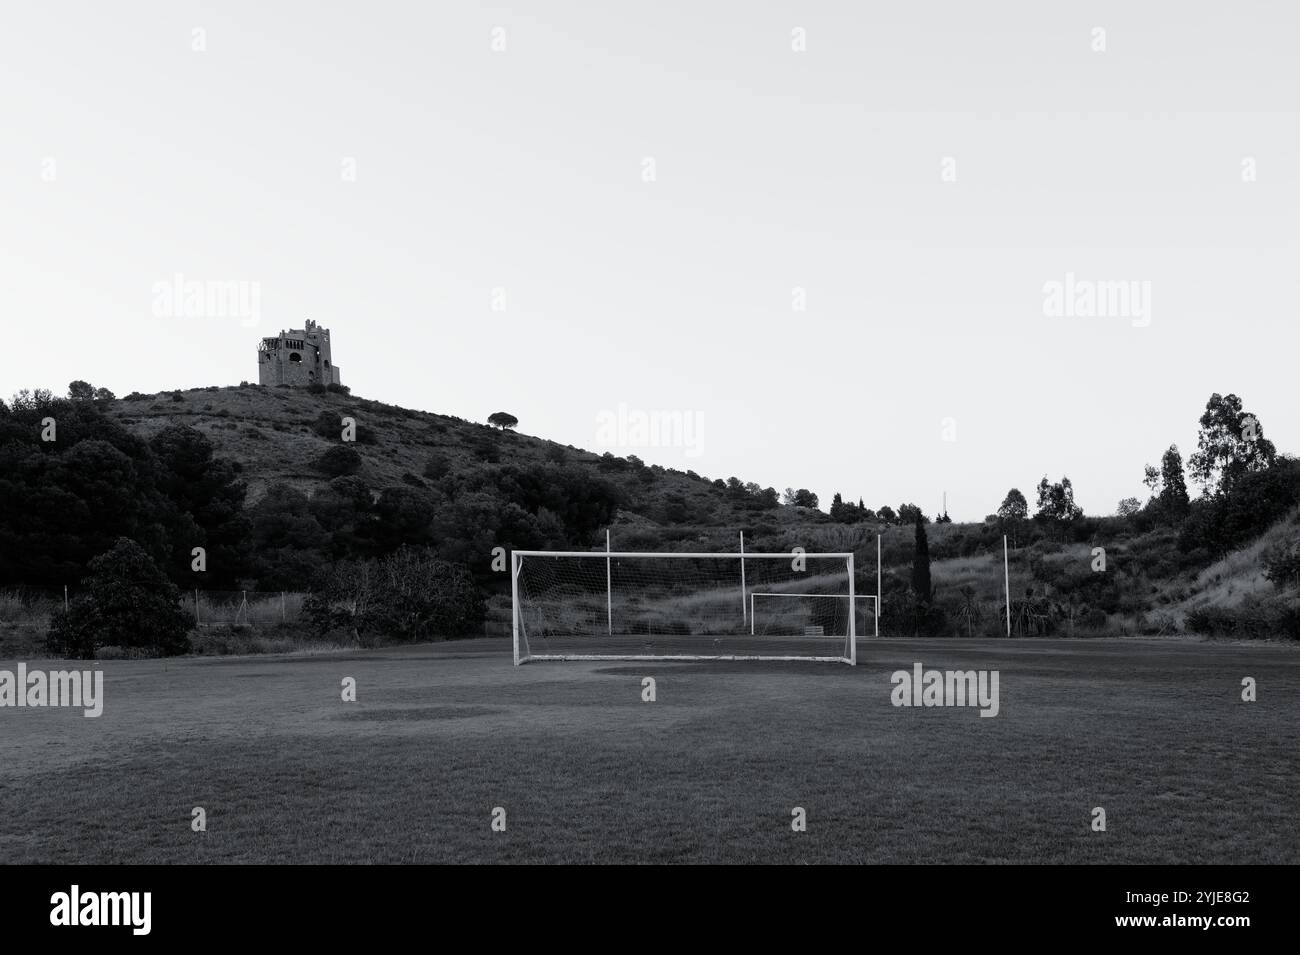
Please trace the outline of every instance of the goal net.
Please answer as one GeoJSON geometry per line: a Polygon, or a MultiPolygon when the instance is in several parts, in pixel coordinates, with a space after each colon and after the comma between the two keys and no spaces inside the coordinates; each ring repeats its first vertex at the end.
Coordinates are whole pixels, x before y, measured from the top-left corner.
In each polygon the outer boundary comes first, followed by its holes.
{"type": "Polygon", "coordinates": [[[848,593],[834,594],[791,592],[754,592],[750,593],[749,621],[752,634],[756,635],[781,630],[797,631],[823,626],[837,614],[843,613],[850,599],[855,605],[855,636],[878,636],[878,599],[876,595],[857,595],[850,597],[848,593]]]}
{"type": "Polygon", "coordinates": [[[796,660],[856,663],[853,564],[852,554],[832,554],[557,552],[515,551],[512,564],[514,653],[516,664],[534,660],[796,660]],[[760,616],[750,618],[753,594],[800,594],[802,609],[780,614],[767,612],[774,601],[759,600],[760,616]]]}

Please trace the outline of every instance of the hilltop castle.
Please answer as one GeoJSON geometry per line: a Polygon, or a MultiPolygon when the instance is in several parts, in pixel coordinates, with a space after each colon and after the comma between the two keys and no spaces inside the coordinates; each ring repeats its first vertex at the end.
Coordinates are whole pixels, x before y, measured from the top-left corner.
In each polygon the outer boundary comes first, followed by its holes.
{"type": "Polygon", "coordinates": [[[258,345],[259,379],[260,385],[276,385],[283,384],[304,386],[316,383],[325,384],[341,384],[340,369],[332,363],[329,329],[318,327],[314,321],[308,319],[303,330],[282,330],[278,337],[264,338],[258,345]]]}

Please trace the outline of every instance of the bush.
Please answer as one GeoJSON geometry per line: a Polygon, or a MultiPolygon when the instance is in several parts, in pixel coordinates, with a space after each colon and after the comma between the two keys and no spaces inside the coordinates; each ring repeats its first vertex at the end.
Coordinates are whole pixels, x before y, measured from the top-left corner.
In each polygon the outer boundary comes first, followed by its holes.
{"type": "Polygon", "coordinates": [[[436,451],[431,454],[426,462],[423,471],[425,477],[436,481],[446,477],[451,470],[451,463],[445,454],[436,451]]]}
{"type": "Polygon", "coordinates": [[[1185,628],[1200,634],[1256,639],[1283,637],[1300,640],[1300,601],[1284,599],[1275,596],[1261,597],[1251,595],[1246,597],[1238,607],[1232,608],[1217,606],[1197,608],[1188,612],[1185,617],[1185,628]]]}
{"type": "Polygon", "coordinates": [[[1100,631],[1106,628],[1108,623],[1108,618],[1105,612],[1098,608],[1093,608],[1086,611],[1080,622],[1083,627],[1089,630],[1100,631]]]}
{"type": "Polygon", "coordinates": [[[1266,578],[1279,587],[1295,584],[1300,585],[1300,537],[1275,544],[1268,549],[1263,556],[1266,578]]]}
{"type": "Polygon", "coordinates": [[[139,648],[159,655],[181,654],[189,650],[188,633],[192,624],[191,616],[180,608],[180,590],[167,579],[139,545],[126,538],[120,538],[111,550],[89,561],[90,574],[83,582],[84,592],[77,597],[66,612],[59,608],[52,616],[46,647],[49,652],[70,658],[92,659],[99,647],[139,648]]]}
{"type": "Polygon", "coordinates": [[[303,605],[303,615],[321,635],[335,629],[348,630],[362,644],[381,634],[409,641],[461,637],[480,626],[486,613],[483,600],[466,568],[434,557],[431,550],[405,547],[378,561],[341,561],[322,574],[303,605]]]}
{"type": "Polygon", "coordinates": [[[350,447],[339,445],[330,448],[319,457],[315,463],[317,469],[332,477],[348,475],[357,473],[361,468],[363,461],[359,453],[350,447]]]}
{"type": "Polygon", "coordinates": [[[311,426],[312,431],[324,438],[332,440],[338,440],[342,433],[341,417],[336,413],[328,411],[321,411],[311,426]]]}

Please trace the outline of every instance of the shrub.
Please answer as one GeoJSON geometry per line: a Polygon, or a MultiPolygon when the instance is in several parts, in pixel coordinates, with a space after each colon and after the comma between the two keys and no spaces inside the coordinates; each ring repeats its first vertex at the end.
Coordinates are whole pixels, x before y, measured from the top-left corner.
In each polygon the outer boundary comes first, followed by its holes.
{"type": "Polygon", "coordinates": [[[1300,640],[1300,602],[1272,596],[1262,597],[1249,595],[1235,608],[1216,606],[1197,608],[1188,612],[1185,617],[1185,627],[1196,633],[1254,639],[1284,637],[1300,640]]]}
{"type": "Polygon", "coordinates": [[[144,649],[156,654],[171,655],[188,652],[188,632],[193,624],[190,615],[180,608],[180,590],[169,581],[139,545],[127,538],[119,538],[113,548],[89,562],[90,575],[83,581],[84,588],[66,612],[59,608],[52,616],[46,645],[49,652],[70,658],[91,659],[100,646],[144,649]]]}
{"type": "Polygon", "coordinates": [[[1092,608],[1085,613],[1080,622],[1085,629],[1100,631],[1106,628],[1108,621],[1106,613],[1099,608],[1092,608]]]}
{"type": "Polygon", "coordinates": [[[442,480],[451,470],[451,463],[445,454],[435,451],[428,458],[423,470],[424,476],[432,480],[442,480]]]}
{"type": "Polygon", "coordinates": [[[1280,588],[1294,583],[1300,585],[1300,537],[1272,545],[1263,556],[1266,577],[1280,588]]]}
{"type": "Polygon", "coordinates": [[[315,463],[317,469],[332,477],[354,474],[360,470],[363,461],[358,451],[343,445],[339,445],[330,448],[321,455],[315,463]]]}
{"type": "Polygon", "coordinates": [[[329,411],[321,411],[311,425],[311,430],[320,436],[327,439],[336,440],[340,438],[342,431],[341,417],[336,413],[329,411]]]}
{"type": "Polygon", "coordinates": [[[378,561],[342,561],[323,573],[303,605],[303,615],[321,635],[333,629],[349,630],[359,642],[366,642],[381,634],[410,641],[464,636],[483,622],[485,611],[483,600],[467,570],[463,566],[435,558],[431,550],[405,547],[378,561]]]}

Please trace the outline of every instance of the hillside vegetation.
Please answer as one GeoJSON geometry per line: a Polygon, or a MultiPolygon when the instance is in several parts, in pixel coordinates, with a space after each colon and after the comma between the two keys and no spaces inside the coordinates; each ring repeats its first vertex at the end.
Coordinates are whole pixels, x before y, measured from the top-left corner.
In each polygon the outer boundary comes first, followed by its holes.
{"type": "MultiPolygon", "coordinates": [[[[343,389],[234,386],[116,397],[77,381],[66,398],[22,391],[0,411],[0,586],[79,587],[96,557],[112,551],[158,567],[161,578],[182,589],[313,592],[302,608],[315,629],[412,639],[508,629],[508,576],[499,555],[517,549],[602,549],[607,528],[617,550],[735,551],[740,530],[752,551],[853,551],[859,594],[876,592],[876,535],[882,535],[883,635],[997,636],[1008,630],[1001,541],[1010,540],[1010,625],[1014,635],[1199,632],[1247,636],[1300,636],[1295,565],[1300,526],[1300,463],[1274,452],[1234,396],[1213,396],[1202,419],[1202,448],[1192,457],[1193,473],[1214,483],[1213,493],[1191,500],[1176,447],[1148,472],[1151,500],[1120,502],[1120,517],[1089,517],[1075,505],[1069,479],[1040,482],[1036,515],[1017,489],[982,523],[955,524],[940,514],[933,523],[913,504],[871,509],[835,498],[826,514],[813,494],[646,465],[633,455],[598,454],[510,430],[513,416],[497,413],[500,428],[354,397],[343,389]],[[1243,443],[1235,434],[1242,419],[1256,436],[1243,443]],[[440,585],[421,595],[415,575],[440,585]]],[[[61,632],[80,635],[111,625],[103,617],[59,620],[61,632]]],[[[99,592],[129,593],[130,581],[93,580],[99,592]]]]}

